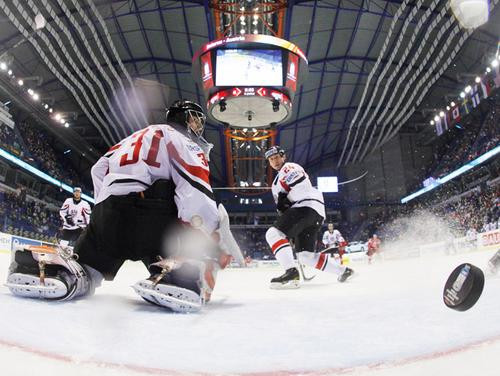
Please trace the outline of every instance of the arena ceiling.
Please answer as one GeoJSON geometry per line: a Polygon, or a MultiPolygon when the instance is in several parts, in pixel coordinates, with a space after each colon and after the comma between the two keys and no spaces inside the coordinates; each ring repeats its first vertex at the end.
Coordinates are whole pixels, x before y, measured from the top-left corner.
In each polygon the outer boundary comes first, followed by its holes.
{"type": "MultiPolygon", "coordinates": [[[[447,0],[404,1],[394,0],[340,0],[310,1],[288,0],[286,6],[282,37],[298,45],[309,59],[309,76],[295,97],[293,117],[286,123],[278,126],[278,140],[292,159],[310,170],[331,169],[360,160],[399,132],[417,132],[429,126],[427,111],[446,106],[445,97],[455,98],[474,75],[482,73],[495,54],[500,34],[500,11],[496,0],[490,1],[492,9],[489,22],[472,33],[460,28],[446,7],[447,0]]],[[[208,1],[115,0],[8,0],[0,3],[1,15],[0,55],[7,60],[14,75],[26,80],[23,89],[3,74],[0,80],[4,95],[10,95],[23,111],[34,115],[63,139],[59,148],[74,147],[92,161],[110,145],[143,124],[144,116],[135,105],[110,89],[128,85],[132,80],[140,79],[145,88],[151,80],[166,85],[154,88],[148,108],[159,116],[166,104],[180,97],[204,103],[201,91],[191,76],[191,59],[196,50],[215,37],[213,12],[208,1]],[[66,129],[50,118],[50,114],[26,95],[27,84],[40,93],[41,99],[67,118],[71,128],[66,129]],[[48,25],[37,32],[32,32],[36,13],[44,14],[48,25]]],[[[215,145],[211,158],[216,184],[226,185],[225,152],[221,125],[208,124],[206,138],[215,145]]]]}

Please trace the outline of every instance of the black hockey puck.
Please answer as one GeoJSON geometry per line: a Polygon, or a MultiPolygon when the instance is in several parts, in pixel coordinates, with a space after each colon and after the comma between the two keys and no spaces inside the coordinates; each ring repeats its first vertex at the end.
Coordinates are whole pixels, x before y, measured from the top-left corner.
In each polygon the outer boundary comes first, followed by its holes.
{"type": "Polygon", "coordinates": [[[481,269],[469,263],[459,265],[451,274],[446,281],[443,293],[443,299],[446,306],[457,311],[465,311],[471,308],[478,300],[482,293],[484,285],[484,274],[481,269]]]}

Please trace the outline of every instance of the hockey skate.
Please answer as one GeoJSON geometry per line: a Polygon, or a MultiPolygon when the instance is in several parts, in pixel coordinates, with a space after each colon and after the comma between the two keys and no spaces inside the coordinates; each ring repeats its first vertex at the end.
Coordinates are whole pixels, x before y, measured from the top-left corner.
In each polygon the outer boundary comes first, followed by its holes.
{"type": "Polygon", "coordinates": [[[337,280],[342,283],[346,281],[347,279],[352,278],[353,274],[354,274],[354,270],[350,268],[346,267],[346,270],[340,275],[339,276],[337,280]]]}
{"type": "Polygon", "coordinates": [[[200,269],[192,265],[185,263],[179,263],[174,260],[168,259],[155,263],[150,266],[151,275],[148,279],[139,281],[132,287],[137,294],[150,303],[167,308],[175,312],[186,313],[191,313],[200,311],[204,303],[201,295],[200,282],[200,269]]]}
{"type": "Polygon", "coordinates": [[[10,267],[6,285],[13,295],[29,298],[37,298],[49,300],[68,300],[78,296],[85,295],[93,292],[93,287],[87,272],[76,260],[71,250],[61,247],[39,246],[32,246],[28,247],[16,249],[14,253],[14,257],[10,267]]]}
{"type": "Polygon", "coordinates": [[[284,274],[278,277],[271,279],[270,288],[273,289],[296,289],[300,287],[300,276],[299,272],[297,268],[288,268],[284,274]]]}

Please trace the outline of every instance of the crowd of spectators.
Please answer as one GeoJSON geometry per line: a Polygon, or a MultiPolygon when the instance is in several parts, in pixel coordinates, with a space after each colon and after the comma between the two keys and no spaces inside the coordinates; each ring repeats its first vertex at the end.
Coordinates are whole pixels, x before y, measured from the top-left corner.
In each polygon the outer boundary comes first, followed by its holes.
{"type": "Polygon", "coordinates": [[[0,146],[4,149],[21,158],[26,159],[29,157],[26,152],[21,146],[22,140],[20,140],[15,130],[4,124],[0,123],[0,146]]]}
{"type": "Polygon", "coordinates": [[[433,157],[435,161],[426,172],[425,178],[431,176],[435,178],[441,177],[499,145],[500,141],[500,93],[496,93],[498,94],[490,100],[490,109],[484,118],[480,120],[476,117],[469,116],[462,121],[449,132],[439,138],[440,146],[433,157]]]}
{"type": "Polygon", "coordinates": [[[49,209],[47,205],[36,201],[27,199],[25,189],[18,189],[17,192],[8,192],[0,191],[0,212],[2,220],[0,224],[0,231],[6,233],[46,241],[55,241],[61,222],[58,211],[49,209]]]}
{"type": "Polygon", "coordinates": [[[500,212],[500,187],[494,188],[486,188],[482,190],[476,190],[471,192],[457,201],[446,205],[436,210],[437,214],[440,214],[452,221],[455,227],[460,233],[460,235],[465,235],[470,230],[477,232],[485,232],[495,230],[499,228],[500,212]]]}
{"type": "Polygon", "coordinates": [[[492,187],[485,186],[476,188],[456,197],[450,197],[447,202],[441,203],[430,195],[428,201],[419,201],[395,208],[372,217],[366,231],[362,236],[367,237],[375,233],[385,241],[395,241],[402,236],[407,236],[409,231],[426,231],[419,237],[435,241],[442,240],[447,236],[459,237],[466,236],[469,232],[477,233],[495,230],[500,228],[500,186],[492,187]]]}
{"type": "Polygon", "coordinates": [[[236,228],[232,230],[233,234],[241,249],[245,256],[248,256],[253,259],[262,259],[273,258],[268,245],[265,238],[266,227],[260,227],[250,226],[248,227],[236,228]]]}
{"type": "MultiPolygon", "coordinates": [[[[67,160],[51,146],[52,138],[45,132],[29,123],[21,122],[16,124],[16,129],[13,129],[4,124],[0,124],[0,147],[51,176],[72,186],[85,186],[78,174],[67,160]]],[[[89,186],[85,190],[90,191],[89,186]]]]}
{"type": "Polygon", "coordinates": [[[45,172],[57,179],[63,181],[72,186],[81,186],[82,184],[75,170],[71,167],[69,163],[59,156],[59,154],[51,146],[52,139],[47,133],[41,132],[39,128],[25,122],[20,122],[17,126],[29,151],[40,168],[45,172]]]}

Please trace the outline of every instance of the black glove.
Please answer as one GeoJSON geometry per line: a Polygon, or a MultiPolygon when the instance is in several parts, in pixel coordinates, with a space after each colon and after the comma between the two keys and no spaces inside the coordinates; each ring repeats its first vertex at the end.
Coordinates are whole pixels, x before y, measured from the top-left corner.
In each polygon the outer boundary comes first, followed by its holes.
{"type": "Polygon", "coordinates": [[[278,195],[277,206],[278,211],[282,213],[284,212],[292,206],[292,204],[290,200],[288,200],[287,195],[288,194],[284,192],[280,192],[278,195]]]}
{"type": "Polygon", "coordinates": [[[69,214],[68,213],[65,217],[66,223],[71,226],[74,226],[75,224],[73,220],[73,217],[69,214]]]}

